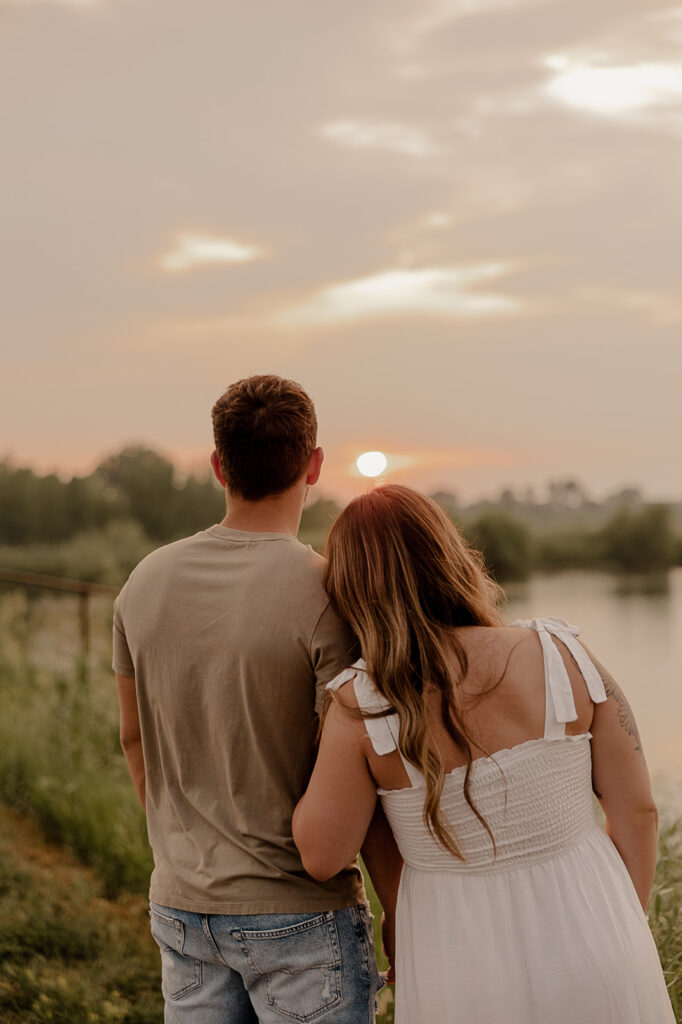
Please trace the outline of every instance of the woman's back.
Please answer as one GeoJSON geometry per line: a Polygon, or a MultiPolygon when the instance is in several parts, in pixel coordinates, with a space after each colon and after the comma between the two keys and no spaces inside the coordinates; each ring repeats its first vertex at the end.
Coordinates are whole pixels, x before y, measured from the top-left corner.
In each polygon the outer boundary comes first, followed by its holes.
{"type": "MultiPolygon", "coordinates": [[[[596,704],[606,701],[605,688],[597,670],[574,637],[578,631],[557,619],[524,623],[532,629],[484,630],[463,639],[472,667],[467,724],[477,743],[493,755],[475,752],[470,796],[489,826],[494,842],[463,796],[465,765],[447,733],[439,741],[447,773],[440,802],[442,815],[455,834],[464,859],[457,859],[432,837],[423,819],[425,784],[419,772],[397,751],[399,728],[396,716],[365,719],[372,772],[376,763],[381,800],[405,862],[397,906],[396,1022],[419,1024],[429,1021],[498,1024],[604,1024],[664,1024],[673,1018],[653,940],[624,863],[594,818],[589,726],[596,704]],[[487,647],[488,667],[477,668],[487,647]]],[[[329,684],[333,690],[352,680],[358,705],[367,712],[386,706],[361,662],[329,684]]]]}
{"type": "MultiPolygon", "coordinates": [[[[460,707],[467,730],[476,742],[473,757],[478,759],[544,736],[547,685],[542,646],[537,631],[518,627],[489,627],[471,626],[453,631],[467,658],[468,668],[465,679],[455,684],[455,699],[460,707]]],[[[566,735],[577,735],[589,731],[593,716],[593,704],[583,678],[566,645],[555,634],[552,639],[563,662],[571,687],[577,718],[566,725],[566,735]]],[[[446,773],[465,764],[464,751],[452,740],[443,723],[438,693],[427,696],[429,730],[437,747],[446,773]]],[[[390,790],[410,786],[409,777],[398,751],[380,757],[369,743],[367,753],[372,772],[381,789],[390,790]]],[[[456,680],[461,673],[453,653],[453,675],[456,680]]]]}

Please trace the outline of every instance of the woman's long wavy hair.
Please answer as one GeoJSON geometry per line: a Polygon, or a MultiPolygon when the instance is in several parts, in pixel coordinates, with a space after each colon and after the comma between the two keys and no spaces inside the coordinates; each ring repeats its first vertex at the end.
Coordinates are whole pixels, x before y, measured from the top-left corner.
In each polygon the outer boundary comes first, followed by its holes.
{"type": "Polygon", "coordinates": [[[502,599],[502,590],[486,573],[480,555],[469,547],[446,514],[434,501],[407,487],[387,484],[356,498],[341,513],[331,528],[326,549],[325,587],[336,610],[355,632],[374,684],[400,718],[400,752],[425,775],[426,785],[424,820],[431,834],[454,856],[464,859],[453,832],[441,815],[439,805],[445,776],[444,766],[429,727],[426,694],[438,692],[443,726],[465,756],[464,796],[495,843],[487,823],[476,807],[470,792],[474,742],[463,719],[457,688],[469,668],[466,654],[453,629],[469,625],[496,626],[503,624],[497,609],[502,599]]]}

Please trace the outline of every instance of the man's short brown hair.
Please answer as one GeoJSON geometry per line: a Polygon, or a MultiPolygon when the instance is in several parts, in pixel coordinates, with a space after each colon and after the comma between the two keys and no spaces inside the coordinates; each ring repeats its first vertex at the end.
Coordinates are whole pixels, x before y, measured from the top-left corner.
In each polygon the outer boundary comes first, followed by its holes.
{"type": "Polygon", "coordinates": [[[247,500],[254,501],[285,491],[301,477],[317,444],[317,421],[314,406],[308,395],[296,382],[273,375],[259,375],[243,379],[231,385],[217,401],[211,411],[216,450],[228,491],[247,500]]]}

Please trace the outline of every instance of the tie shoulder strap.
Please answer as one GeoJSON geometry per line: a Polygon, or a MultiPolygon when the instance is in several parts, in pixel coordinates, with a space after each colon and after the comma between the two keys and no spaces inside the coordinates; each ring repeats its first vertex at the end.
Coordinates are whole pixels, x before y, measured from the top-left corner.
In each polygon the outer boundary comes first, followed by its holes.
{"type": "MultiPolygon", "coordinates": [[[[352,666],[342,672],[326,685],[326,689],[336,691],[345,683],[352,680],[356,698],[360,710],[372,714],[391,710],[391,704],[376,688],[368,671],[366,662],[360,658],[352,666]]],[[[399,747],[399,716],[394,712],[380,717],[368,717],[364,719],[365,728],[376,753],[382,755],[398,750],[409,778],[413,786],[424,785],[423,778],[419,770],[405,759],[399,747]]]]}
{"type": "Polygon", "coordinates": [[[596,668],[578,640],[579,628],[562,619],[546,617],[515,621],[511,626],[534,629],[537,633],[542,647],[546,689],[545,738],[558,738],[565,735],[565,723],[578,719],[572,689],[563,659],[551,637],[561,640],[569,650],[585,682],[592,701],[599,704],[607,699],[603,683],[596,668]]]}

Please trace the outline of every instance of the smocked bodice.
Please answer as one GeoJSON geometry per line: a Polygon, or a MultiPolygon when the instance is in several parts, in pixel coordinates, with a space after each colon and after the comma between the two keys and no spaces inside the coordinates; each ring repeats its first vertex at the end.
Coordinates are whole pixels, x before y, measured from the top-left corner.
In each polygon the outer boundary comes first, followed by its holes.
{"type": "MultiPolygon", "coordinates": [[[[565,664],[551,637],[556,636],[569,648],[595,703],[607,699],[603,684],[596,668],[576,639],[578,629],[559,619],[530,619],[513,625],[537,630],[542,647],[546,686],[545,730],[543,738],[533,739],[473,762],[470,796],[491,830],[496,845],[465,799],[463,788],[465,768],[461,767],[446,775],[440,802],[441,814],[451,826],[465,860],[456,858],[431,836],[424,819],[425,780],[419,771],[400,753],[412,787],[392,791],[377,790],[405,863],[418,870],[481,873],[504,871],[522,862],[526,864],[556,856],[576,843],[595,826],[592,784],[590,733],[570,737],[565,735],[565,724],[578,718],[565,664]]],[[[367,712],[390,711],[390,706],[377,690],[362,659],[327,685],[334,690],[352,679],[359,707],[367,712]]],[[[399,716],[390,713],[383,717],[365,719],[365,726],[377,754],[399,750],[399,716]]]]}
{"type": "Polygon", "coordinates": [[[495,850],[487,832],[465,800],[463,789],[464,768],[458,768],[445,777],[440,806],[444,818],[450,823],[465,861],[455,858],[430,836],[423,818],[424,788],[415,787],[381,793],[382,803],[405,863],[419,870],[488,873],[555,856],[581,839],[595,824],[591,784],[590,733],[556,740],[538,739],[497,753],[494,758],[479,759],[473,765],[471,792],[474,803],[489,825],[495,840],[495,850]]]}

